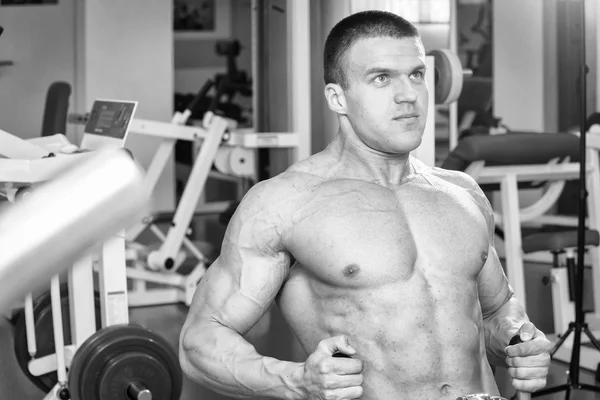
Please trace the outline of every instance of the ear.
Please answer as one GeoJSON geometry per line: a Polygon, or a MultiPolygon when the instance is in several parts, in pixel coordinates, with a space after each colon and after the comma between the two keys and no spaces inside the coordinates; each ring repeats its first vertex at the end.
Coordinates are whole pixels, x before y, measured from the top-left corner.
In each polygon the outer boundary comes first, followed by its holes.
{"type": "Polygon", "coordinates": [[[346,114],[347,110],[347,105],[344,91],[340,85],[331,83],[325,86],[324,94],[328,105],[331,110],[336,113],[341,114],[346,114]]]}

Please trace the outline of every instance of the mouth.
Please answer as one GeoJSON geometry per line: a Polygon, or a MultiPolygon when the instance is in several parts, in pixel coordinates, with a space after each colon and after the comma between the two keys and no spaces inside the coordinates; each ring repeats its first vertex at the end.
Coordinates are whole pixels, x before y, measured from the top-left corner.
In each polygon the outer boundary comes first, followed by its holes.
{"type": "Polygon", "coordinates": [[[418,114],[405,114],[392,118],[395,120],[401,120],[399,121],[413,119],[418,118],[418,114]]]}

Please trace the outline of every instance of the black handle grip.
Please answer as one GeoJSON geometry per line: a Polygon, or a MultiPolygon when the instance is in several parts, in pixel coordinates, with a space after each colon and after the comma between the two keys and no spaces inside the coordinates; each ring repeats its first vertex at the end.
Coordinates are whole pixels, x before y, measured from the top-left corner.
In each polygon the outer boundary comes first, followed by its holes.
{"type": "Polygon", "coordinates": [[[513,336],[509,342],[509,345],[514,345],[522,343],[522,341],[520,337],[520,335],[516,334],[518,335],[513,336]]]}
{"type": "Polygon", "coordinates": [[[333,354],[332,357],[339,358],[351,358],[351,356],[345,354],[340,352],[337,352],[333,354]]]}
{"type": "Polygon", "coordinates": [[[207,95],[209,91],[212,87],[214,83],[213,80],[208,79],[200,89],[195,96],[190,102],[186,108],[188,110],[193,111],[193,110],[197,105],[199,101],[207,95]]]}

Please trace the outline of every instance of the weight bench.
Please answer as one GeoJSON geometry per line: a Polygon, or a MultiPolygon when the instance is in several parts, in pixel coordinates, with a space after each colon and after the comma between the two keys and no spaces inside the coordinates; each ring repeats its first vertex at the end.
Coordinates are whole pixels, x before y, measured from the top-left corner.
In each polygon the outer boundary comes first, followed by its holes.
{"type": "MultiPolygon", "coordinates": [[[[568,337],[565,333],[575,319],[576,273],[576,259],[578,240],[578,234],[577,229],[559,232],[542,232],[529,235],[523,239],[523,253],[547,252],[551,253],[553,258],[552,268],[548,282],[552,285],[552,302],[554,322],[554,335],[557,340],[552,354],[555,359],[566,361],[570,360],[573,338],[572,336],[568,337]],[[560,255],[565,255],[565,261],[561,262],[560,255]],[[560,346],[564,341],[568,341],[564,346],[560,346]]],[[[589,350],[583,347],[580,356],[580,363],[582,367],[593,370],[598,368],[598,353],[593,349],[589,350]]],[[[584,244],[586,251],[590,247],[597,247],[600,243],[600,233],[596,230],[585,229],[584,244]]],[[[582,341],[589,341],[586,336],[581,336],[582,341]]],[[[594,311],[583,309],[584,314],[594,311]]]]}
{"type": "MultiPolygon", "coordinates": [[[[443,162],[441,168],[462,171],[472,176],[492,199],[498,239],[496,245],[499,256],[505,258],[507,277],[519,300],[526,306],[526,293],[523,266],[525,260],[552,263],[561,250],[570,257],[576,244],[577,217],[556,215],[553,211],[567,180],[579,180],[579,138],[576,134],[561,133],[510,132],[505,134],[472,136],[464,138],[443,162]],[[537,189],[542,193],[530,204],[522,206],[522,190],[537,189]],[[529,230],[534,230],[533,236],[523,234],[529,230]]],[[[586,243],[589,247],[586,254],[587,264],[591,263],[594,293],[600,293],[599,250],[597,243],[597,232],[600,228],[600,177],[598,155],[600,139],[591,137],[588,142],[587,167],[587,187],[588,191],[586,228],[591,232],[586,237],[586,243]]],[[[559,316],[555,315],[555,320],[564,327],[564,322],[572,319],[563,310],[571,309],[565,278],[559,279],[562,270],[553,268],[557,280],[553,282],[553,292],[560,292],[555,301],[561,309],[559,316]]],[[[587,317],[591,327],[600,327],[600,295],[594,295],[594,312],[587,317]]],[[[598,359],[593,365],[591,369],[597,368],[598,359]]]]}
{"type": "MultiPolygon", "coordinates": [[[[553,257],[552,269],[550,282],[559,284],[552,284],[552,291],[554,323],[554,332],[558,335],[567,330],[569,322],[574,321],[575,317],[573,306],[575,295],[574,280],[575,276],[576,256],[578,240],[578,232],[573,230],[558,232],[542,232],[529,235],[523,239],[523,252],[527,254],[537,252],[550,252],[553,257]],[[566,263],[561,264],[560,254],[565,254],[566,263]]],[[[584,243],[585,247],[600,245],[600,236],[598,231],[586,229],[584,243]]]]}

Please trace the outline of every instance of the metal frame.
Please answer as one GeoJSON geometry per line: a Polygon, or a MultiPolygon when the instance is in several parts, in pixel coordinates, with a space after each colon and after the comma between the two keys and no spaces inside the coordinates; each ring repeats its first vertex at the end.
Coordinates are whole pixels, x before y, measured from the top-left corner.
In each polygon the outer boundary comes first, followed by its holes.
{"type": "MultiPolygon", "coordinates": [[[[59,276],[52,277],[50,283],[51,302],[55,345],[55,353],[39,358],[34,358],[37,352],[32,293],[26,294],[24,301],[24,309],[28,351],[32,358],[28,365],[29,372],[36,377],[56,370],[59,382],[43,399],[48,400],[59,400],[58,393],[67,383],[67,370],[77,349],[96,331],[94,292],[94,269],[98,272],[101,301],[101,312],[102,328],[113,325],[129,323],[125,250],[125,236],[122,232],[81,257],[68,272],[68,279],[72,345],[65,345],[63,339],[62,309],[59,276]]],[[[13,192],[16,186],[27,185],[48,181],[50,173],[71,167],[92,154],[57,155],[51,158],[40,158],[48,155],[48,149],[62,142],[60,137],[54,137],[38,143],[22,139],[0,130],[0,141],[8,145],[2,149],[6,154],[17,155],[25,159],[0,159],[0,167],[4,189],[13,192]]],[[[14,196],[7,195],[9,201],[14,202],[14,196]]]]}
{"type": "MultiPolygon", "coordinates": [[[[487,166],[481,161],[473,162],[465,172],[470,175],[480,184],[500,183],[500,205],[501,213],[495,212],[495,220],[504,230],[504,241],[499,240],[495,243],[499,254],[506,259],[507,277],[519,300],[526,306],[526,292],[523,265],[525,260],[552,262],[552,255],[548,252],[543,252],[544,256],[533,258],[524,256],[522,249],[521,227],[528,224],[540,224],[550,222],[558,225],[575,226],[578,222],[571,217],[546,215],[558,198],[566,180],[575,180],[579,178],[579,163],[567,160],[562,163],[552,163],[540,165],[487,166]],[[520,208],[518,182],[533,181],[537,180],[551,182],[547,185],[544,195],[528,208],[520,208]]],[[[588,218],[588,229],[600,230],[600,168],[599,154],[600,148],[600,137],[596,135],[588,135],[587,152],[586,180],[589,193],[587,201],[588,218]]],[[[551,280],[554,306],[555,334],[548,336],[554,339],[567,329],[564,324],[572,320],[573,306],[569,300],[564,267],[552,269],[551,280]]],[[[586,320],[594,334],[600,333],[600,246],[587,247],[588,261],[592,266],[594,305],[595,313],[586,315],[586,320]]],[[[600,354],[596,350],[583,347],[581,351],[581,366],[594,371],[600,362],[600,354]]],[[[566,343],[555,353],[554,358],[566,362],[570,361],[572,344],[568,337],[566,343]]],[[[568,252],[574,249],[564,249],[568,252]]]]}
{"type": "MultiPolygon", "coordinates": [[[[290,74],[290,132],[257,132],[253,129],[239,129],[217,121],[215,125],[209,125],[209,120],[225,121],[208,114],[202,126],[210,126],[209,131],[199,127],[180,126],[177,120],[167,123],[137,119],[132,121],[131,129],[133,133],[164,138],[148,170],[148,184],[154,187],[172,152],[175,140],[189,140],[199,145],[191,172],[183,194],[167,233],[162,232],[149,218],[128,231],[127,237],[128,241],[134,240],[148,226],[163,243],[159,249],[150,253],[145,261],[134,255],[134,265],[127,268],[128,277],[134,281],[133,288],[129,293],[130,307],[183,302],[186,306],[190,304],[198,282],[206,270],[206,257],[185,235],[194,216],[198,210],[203,213],[217,213],[225,211],[229,203],[204,203],[203,197],[206,180],[215,171],[210,171],[220,147],[230,146],[248,149],[269,148],[291,148],[290,165],[311,155],[311,124],[310,82],[310,2],[287,1],[289,38],[288,55],[290,74]],[[180,251],[183,245],[196,259],[197,263],[190,274],[185,276],[176,273],[186,256],[180,251]],[[146,282],[162,284],[162,288],[148,289],[146,282]]],[[[257,52],[253,51],[254,66],[257,52]]]]}
{"type": "Polygon", "coordinates": [[[145,120],[133,120],[131,126],[132,133],[143,135],[157,136],[163,139],[148,169],[146,180],[149,189],[154,189],[174,149],[176,140],[189,140],[198,145],[193,165],[181,198],[173,216],[171,225],[165,234],[155,223],[152,216],[148,216],[128,230],[126,237],[130,243],[136,240],[142,232],[149,228],[162,243],[160,248],[146,255],[143,248],[134,245],[129,247],[127,258],[134,265],[127,267],[127,275],[133,282],[133,288],[129,293],[129,303],[131,307],[147,306],[180,302],[190,306],[197,284],[206,270],[207,259],[200,249],[185,236],[195,215],[198,215],[198,204],[201,203],[200,214],[215,214],[225,211],[230,202],[202,203],[202,199],[206,182],[220,147],[240,147],[248,149],[264,148],[297,148],[300,144],[299,134],[270,132],[260,133],[248,129],[242,130],[228,130],[229,122],[225,119],[207,112],[203,122],[204,128],[196,126],[184,126],[180,123],[186,120],[188,115],[175,115],[172,123],[167,123],[145,120]],[[176,273],[188,256],[182,252],[182,246],[194,257],[196,264],[188,275],[176,273]],[[149,282],[162,285],[162,287],[150,289],[145,284],[149,282]]]}
{"type": "MultiPolygon", "coordinates": [[[[77,350],[90,336],[96,332],[93,269],[98,272],[101,303],[101,328],[116,325],[129,323],[129,314],[125,257],[125,244],[124,231],[122,234],[111,238],[97,249],[83,256],[69,271],[68,275],[72,344],[65,347],[63,340],[62,312],[59,276],[53,277],[50,284],[55,344],[55,353],[39,358],[32,359],[27,366],[32,375],[37,376],[53,371],[57,372],[58,382],[52,390],[45,395],[44,400],[60,400],[59,391],[66,386],[68,380],[67,371],[77,350]]],[[[27,294],[25,305],[27,340],[30,355],[34,357],[37,352],[31,294],[27,294]]]]}
{"type": "Polygon", "coordinates": [[[130,246],[127,257],[134,265],[127,267],[127,275],[133,282],[133,288],[129,292],[129,303],[131,307],[174,303],[179,302],[190,304],[198,282],[205,272],[207,259],[201,251],[185,237],[194,216],[196,206],[203,192],[206,181],[220,145],[224,142],[228,123],[225,119],[207,114],[204,121],[206,128],[181,126],[176,124],[189,116],[176,114],[171,124],[152,121],[133,121],[132,132],[145,135],[161,136],[163,139],[148,169],[146,180],[148,187],[153,191],[174,149],[176,140],[193,140],[202,139],[202,144],[193,166],[182,196],[173,216],[171,225],[165,234],[154,222],[150,215],[127,231],[127,242],[133,242],[148,227],[162,243],[159,249],[146,254],[135,250],[135,246],[130,246]],[[190,274],[183,275],[176,273],[187,256],[180,250],[183,245],[195,256],[197,263],[190,274]],[[150,289],[146,286],[148,282],[161,284],[162,288],[150,289]]]}

